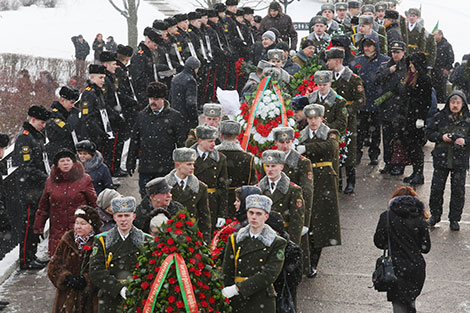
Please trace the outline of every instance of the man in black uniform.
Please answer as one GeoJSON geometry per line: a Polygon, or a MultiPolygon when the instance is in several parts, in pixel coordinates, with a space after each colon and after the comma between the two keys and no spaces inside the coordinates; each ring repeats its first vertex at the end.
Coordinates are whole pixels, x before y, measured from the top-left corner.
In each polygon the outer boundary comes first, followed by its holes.
{"type": "Polygon", "coordinates": [[[22,231],[20,237],[20,269],[41,269],[46,265],[37,260],[36,256],[37,248],[39,241],[39,235],[34,234],[33,229],[34,219],[47,177],[50,171],[49,163],[45,147],[45,137],[42,131],[46,127],[46,122],[50,117],[50,113],[43,106],[31,106],[28,111],[28,119],[23,125],[24,131],[16,138],[13,159],[13,164],[18,167],[17,172],[18,179],[17,184],[19,193],[24,195],[21,199],[21,220],[24,221],[22,231]]]}
{"type": "Polygon", "coordinates": [[[208,88],[208,97],[209,101],[213,101],[216,97],[216,87],[221,87],[220,82],[220,77],[224,77],[224,73],[223,71],[226,61],[226,60],[229,55],[228,46],[225,42],[223,31],[220,27],[218,14],[216,10],[208,10],[208,21],[206,26],[206,30],[208,37],[208,41],[210,45],[212,52],[213,59],[212,62],[212,80],[208,88]]]}
{"type": "Polygon", "coordinates": [[[165,40],[165,44],[170,46],[168,51],[171,63],[178,73],[183,70],[184,64],[184,60],[181,54],[182,50],[182,46],[178,38],[178,23],[175,17],[170,17],[164,20],[168,24],[167,35],[167,39],[165,40]]]}
{"type": "Polygon", "coordinates": [[[47,147],[48,157],[51,161],[58,151],[65,148],[75,152],[75,145],[74,138],[77,139],[75,130],[78,125],[79,117],[78,118],[79,110],[73,106],[79,101],[80,93],[76,88],[68,86],[63,86],[59,92],[59,100],[52,103],[51,110],[52,108],[51,119],[46,124],[46,131],[49,142],[47,147]]]}

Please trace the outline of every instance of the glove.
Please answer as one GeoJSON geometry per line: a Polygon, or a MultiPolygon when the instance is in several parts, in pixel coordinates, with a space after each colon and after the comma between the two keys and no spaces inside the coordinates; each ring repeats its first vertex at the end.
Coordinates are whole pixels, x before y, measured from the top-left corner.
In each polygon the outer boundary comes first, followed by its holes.
{"type": "Polygon", "coordinates": [[[85,277],[82,275],[67,275],[65,279],[64,283],[68,288],[77,290],[81,290],[85,288],[87,284],[85,277]]]}
{"type": "Polygon", "coordinates": [[[416,122],[416,128],[417,128],[419,129],[424,127],[424,120],[420,119],[417,119],[416,122]]]}
{"type": "Polygon", "coordinates": [[[225,220],[226,222],[225,218],[217,218],[217,220],[216,227],[219,228],[225,225],[225,220]]]}
{"type": "Polygon", "coordinates": [[[303,236],[308,233],[308,229],[309,231],[308,227],[304,226],[302,227],[301,236],[303,236]]]}
{"type": "Polygon", "coordinates": [[[40,240],[41,238],[41,241],[45,240],[45,236],[44,233],[40,233],[39,235],[38,233],[40,240]]]}
{"type": "Polygon", "coordinates": [[[236,284],[228,287],[226,287],[222,289],[222,293],[225,297],[230,299],[230,298],[234,296],[239,295],[236,284]]]}
{"type": "Polygon", "coordinates": [[[297,151],[301,154],[305,153],[306,151],[305,145],[298,145],[296,149],[297,149],[297,151]]]}
{"type": "Polygon", "coordinates": [[[128,173],[131,178],[133,174],[134,174],[136,166],[134,165],[136,164],[132,164],[128,163],[127,165],[126,163],[126,168],[128,173]]]}
{"type": "Polygon", "coordinates": [[[126,300],[127,299],[126,296],[127,291],[127,287],[123,287],[120,292],[121,297],[126,300]]]}
{"type": "Polygon", "coordinates": [[[292,57],[296,55],[297,52],[293,49],[289,51],[289,55],[292,57]]]}

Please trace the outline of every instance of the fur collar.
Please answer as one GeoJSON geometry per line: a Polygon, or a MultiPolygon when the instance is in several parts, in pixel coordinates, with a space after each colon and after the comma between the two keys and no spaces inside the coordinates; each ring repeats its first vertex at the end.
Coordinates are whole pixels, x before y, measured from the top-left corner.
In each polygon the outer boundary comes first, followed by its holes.
{"type": "Polygon", "coordinates": [[[351,69],[349,67],[345,66],[345,68],[341,76],[340,75],[340,79],[342,79],[348,82],[351,78],[353,73],[351,69]]]}
{"type": "MultiPolygon", "coordinates": [[[[321,39],[319,40],[323,40],[327,42],[331,41],[331,38],[329,34],[325,32],[325,33],[321,34],[323,35],[319,37],[321,39]]],[[[316,32],[313,32],[309,34],[307,38],[315,42],[318,42],[317,37],[315,33],[316,32]]]]}
{"type": "MultiPolygon", "coordinates": [[[[335,104],[337,96],[337,93],[332,89],[331,88],[324,101],[325,105],[326,104],[331,108],[335,104]]],[[[320,94],[318,90],[315,91],[309,95],[309,103],[319,103],[320,101],[320,94]]]]}
{"type": "Polygon", "coordinates": [[[217,151],[218,150],[225,151],[243,151],[239,143],[235,142],[223,141],[220,145],[216,146],[217,151]]]}
{"type": "MultiPolygon", "coordinates": [[[[289,189],[290,181],[289,177],[283,172],[281,172],[281,177],[276,187],[283,195],[287,194],[289,189]]],[[[269,182],[269,178],[266,176],[260,180],[258,187],[263,191],[269,190],[270,189],[269,182]]]]}
{"type": "Polygon", "coordinates": [[[100,166],[103,164],[103,158],[100,152],[99,151],[95,151],[95,153],[92,157],[92,158],[84,162],[83,165],[85,169],[86,172],[89,173],[95,170],[100,166]]]}
{"type": "MultiPolygon", "coordinates": [[[[326,140],[327,140],[329,131],[330,131],[330,128],[323,123],[322,124],[317,132],[317,136],[319,139],[326,140]]],[[[309,126],[306,126],[300,133],[301,135],[299,139],[299,143],[302,143],[310,139],[309,134],[309,126]]]]}
{"type": "Polygon", "coordinates": [[[292,149],[291,150],[288,156],[285,161],[286,165],[291,169],[297,169],[300,157],[300,154],[296,151],[292,149]]]}
{"type": "MultiPolygon", "coordinates": [[[[129,234],[130,239],[131,239],[133,244],[137,247],[142,247],[145,243],[145,236],[144,232],[134,226],[133,226],[129,234]]],[[[117,225],[115,226],[107,232],[106,235],[105,243],[106,249],[108,249],[116,243],[118,242],[121,237],[120,236],[117,225]]]]}
{"type": "Polygon", "coordinates": [[[78,161],[73,164],[73,165],[72,169],[68,172],[64,173],[59,168],[54,165],[51,169],[51,173],[50,176],[53,181],[53,182],[57,183],[68,182],[72,182],[82,178],[85,173],[83,165],[79,162],[78,161]]]}
{"type": "MultiPolygon", "coordinates": [[[[195,193],[198,193],[199,191],[199,181],[196,177],[195,175],[192,175],[188,177],[187,186],[188,187],[195,193]]],[[[166,176],[165,177],[169,185],[173,187],[178,182],[175,175],[176,175],[176,169],[174,169],[166,176]]]]}
{"type": "MultiPolygon", "coordinates": [[[[219,152],[215,149],[209,153],[208,157],[212,159],[216,162],[219,162],[220,158],[219,152]]],[[[199,143],[195,143],[191,148],[195,150],[199,157],[199,154],[197,150],[198,144],[199,143]]]]}
{"type": "MultiPolygon", "coordinates": [[[[269,225],[265,224],[264,228],[263,229],[257,238],[259,240],[267,247],[270,247],[273,243],[277,236],[275,232],[269,225]]],[[[250,236],[250,225],[247,225],[239,230],[237,233],[236,238],[236,243],[238,244],[250,236]]]]}

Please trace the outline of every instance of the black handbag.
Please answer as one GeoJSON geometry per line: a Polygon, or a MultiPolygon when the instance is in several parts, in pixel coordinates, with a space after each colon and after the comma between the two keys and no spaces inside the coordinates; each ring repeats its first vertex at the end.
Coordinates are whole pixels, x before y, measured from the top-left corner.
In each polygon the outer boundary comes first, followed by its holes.
{"type": "Polygon", "coordinates": [[[393,266],[392,262],[391,253],[391,249],[389,227],[389,211],[387,211],[387,227],[388,249],[384,249],[383,255],[378,258],[376,262],[376,266],[375,270],[372,275],[372,280],[374,288],[379,292],[385,292],[390,290],[395,284],[397,280],[393,266]]]}
{"type": "Polygon", "coordinates": [[[287,283],[287,277],[286,272],[287,271],[283,270],[284,279],[284,283],[281,292],[281,294],[276,297],[276,312],[279,313],[296,313],[296,311],[295,304],[287,283]]]}

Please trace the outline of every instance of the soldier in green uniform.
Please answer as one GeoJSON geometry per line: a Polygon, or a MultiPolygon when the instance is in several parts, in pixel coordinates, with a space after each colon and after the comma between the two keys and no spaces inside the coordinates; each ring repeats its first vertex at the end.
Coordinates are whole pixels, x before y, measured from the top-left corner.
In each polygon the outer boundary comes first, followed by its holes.
{"type": "Polygon", "coordinates": [[[434,35],[425,30],[425,38],[426,40],[424,53],[426,57],[427,61],[428,68],[430,67],[434,67],[436,59],[437,51],[437,44],[435,40],[434,35]]]}
{"type": "Polygon", "coordinates": [[[172,187],[172,198],[183,205],[189,212],[191,217],[196,218],[200,231],[203,233],[205,241],[210,242],[211,235],[211,214],[209,209],[207,185],[201,181],[193,174],[194,170],[194,165],[197,158],[197,152],[189,148],[178,148],[173,151],[173,160],[175,163],[175,169],[165,176],[169,186],[172,187]]]}
{"type": "Polygon", "coordinates": [[[196,129],[196,135],[199,141],[191,147],[198,155],[194,165],[195,166],[194,175],[207,185],[208,191],[209,206],[211,213],[211,225],[212,229],[223,226],[227,216],[228,196],[227,183],[228,185],[227,158],[223,154],[215,150],[215,142],[218,137],[218,132],[215,127],[207,126],[198,126],[196,129]]]}
{"type": "Polygon", "coordinates": [[[301,235],[301,246],[303,253],[304,273],[309,274],[311,269],[310,265],[309,242],[308,230],[310,226],[311,214],[313,199],[313,188],[314,184],[313,179],[313,173],[311,161],[293,149],[294,129],[290,127],[278,127],[273,130],[273,135],[275,143],[279,150],[284,152],[286,156],[283,172],[288,176],[291,181],[301,187],[304,201],[304,224],[301,235]]]}
{"type": "Polygon", "coordinates": [[[310,33],[308,36],[303,38],[302,41],[308,39],[312,40],[315,48],[316,53],[319,54],[324,50],[325,50],[331,40],[330,35],[326,32],[327,22],[327,18],[322,16],[314,16],[309,23],[310,33]]]}
{"type": "Polygon", "coordinates": [[[417,20],[420,16],[420,10],[416,8],[410,8],[407,12],[407,17],[408,43],[407,55],[410,55],[416,52],[425,52],[426,42],[425,31],[424,26],[417,22],[417,20]]]}
{"type": "Polygon", "coordinates": [[[231,235],[225,251],[223,265],[224,283],[225,287],[221,293],[230,300],[234,313],[276,313],[276,294],[273,284],[281,272],[284,261],[286,241],[275,233],[273,229],[265,223],[271,211],[272,200],[262,195],[249,195],[246,200],[247,214],[249,225],[242,228],[235,234],[231,235]]]}
{"type": "Polygon", "coordinates": [[[254,185],[258,183],[258,179],[256,171],[254,156],[251,154],[243,150],[238,142],[237,138],[241,130],[241,126],[238,122],[230,120],[221,121],[219,131],[222,138],[222,143],[216,146],[216,150],[221,152],[226,156],[227,162],[228,184],[228,210],[227,217],[233,219],[235,215],[235,208],[234,204],[235,200],[235,190],[240,187],[247,185],[254,185]]]}
{"type": "MultiPolygon", "coordinates": [[[[334,79],[332,86],[340,96],[342,96],[346,101],[346,106],[348,113],[348,119],[347,130],[352,133],[348,147],[348,153],[345,163],[347,179],[347,185],[344,191],[347,194],[353,193],[355,184],[355,173],[357,146],[357,117],[360,110],[365,104],[365,94],[361,78],[352,72],[352,70],[342,64],[345,55],[343,50],[337,49],[330,49],[327,53],[327,65],[329,69],[333,71],[334,79]]],[[[357,162],[360,163],[360,156],[357,162]]]]}
{"type": "Polygon", "coordinates": [[[372,16],[372,29],[379,34],[379,38],[380,47],[381,51],[379,52],[386,55],[388,54],[388,42],[387,33],[384,25],[379,24],[376,20],[375,18],[376,14],[376,9],[374,5],[364,5],[361,10],[363,15],[367,15],[372,16]]]}
{"type": "Polygon", "coordinates": [[[285,228],[291,240],[300,246],[302,230],[304,226],[304,219],[305,213],[304,200],[302,194],[302,188],[292,182],[288,176],[283,171],[286,160],[286,154],[278,150],[265,150],[262,155],[263,166],[266,173],[265,177],[261,179],[258,185],[264,195],[270,197],[273,202],[273,210],[282,214],[285,222],[285,228]]]}
{"type": "Polygon", "coordinates": [[[363,38],[368,35],[372,36],[375,40],[379,42],[380,53],[387,55],[388,51],[388,45],[386,35],[386,29],[382,26],[378,26],[377,32],[374,28],[374,19],[373,15],[361,15],[359,18],[359,25],[353,28],[353,34],[351,38],[353,43],[357,47],[355,48],[362,49],[360,44],[363,38]]]}
{"type": "MultiPolygon", "coordinates": [[[[215,103],[206,103],[203,107],[203,117],[205,126],[211,126],[217,128],[219,127],[219,124],[222,118],[222,105],[215,103]]],[[[185,147],[190,147],[197,143],[196,129],[191,129],[188,135],[188,137],[185,143],[185,147]]],[[[221,143],[219,137],[215,140],[217,145],[221,143]]]]}
{"type": "Polygon", "coordinates": [[[348,113],[346,107],[346,102],[344,98],[339,95],[331,88],[332,84],[333,73],[330,71],[317,71],[314,75],[314,81],[318,88],[317,90],[308,95],[309,103],[315,103],[323,105],[325,109],[324,123],[331,128],[338,130],[339,132],[343,132],[346,128],[347,124],[348,113]]]}
{"type": "Polygon", "coordinates": [[[125,283],[129,276],[131,276],[136,264],[140,252],[139,248],[145,245],[146,242],[151,241],[153,237],[143,232],[139,229],[132,225],[135,218],[136,201],[134,197],[120,197],[112,200],[111,204],[113,212],[113,218],[116,222],[115,226],[107,232],[102,233],[96,236],[94,240],[92,252],[90,259],[90,277],[93,285],[100,289],[98,294],[99,300],[99,313],[106,313],[117,312],[126,296],[127,289],[125,283]]]}
{"type": "Polygon", "coordinates": [[[323,247],[341,245],[341,239],[337,182],[339,166],[339,131],[331,129],[323,123],[323,117],[325,109],[322,105],[316,104],[310,104],[304,108],[305,114],[310,125],[303,129],[299,141],[298,152],[303,154],[312,161],[313,173],[313,180],[317,182],[314,186],[314,191],[310,229],[310,253],[311,273],[306,276],[312,278],[316,276],[318,264],[323,247]]]}

